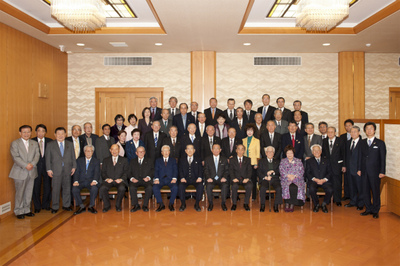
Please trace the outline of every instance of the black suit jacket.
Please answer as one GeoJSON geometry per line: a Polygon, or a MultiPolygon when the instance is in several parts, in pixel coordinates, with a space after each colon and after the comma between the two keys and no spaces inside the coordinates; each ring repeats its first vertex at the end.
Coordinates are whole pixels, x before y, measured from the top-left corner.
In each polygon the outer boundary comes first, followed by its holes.
{"type": "MultiPolygon", "coordinates": [[[[118,144],[119,139],[118,138],[118,132],[119,132],[118,128],[116,124],[115,124],[110,128],[111,132],[110,130],[110,137],[111,135],[114,139],[116,144],[117,142],[118,144]]],[[[121,130],[125,130],[126,127],[123,123],[122,128],[121,130]]]]}
{"type": "MultiPolygon", "coordinates": [[[[304,111],[301,110],[300,112],[302,116],[302,124],[304,124],[304,125],[309,122],[308,115],[308,113],[304,111]]],[[[291,112],[291,117],[290,121],[287,122],[289,122],[293,120],[294,120],[294,111],[291,112]]]]}
{"type": "Polygon", "coordinates": [[[218,179],[219,182],[222,178],[226,178],[229,185],[229,167],[228,163],[227,158],[220,154],[218,164],[218,171],[216,171],[214,161],[214,156],[212,155],[204,159],[204,179],[207,181],[208,178],[215,179],[216,176],[220,177],[218,179]]]}
{"type": "MultiPolygon", "coordinates": [[[[91,134],[92,144],[94,147],[96,143],[96,142],[99,137],[97,134],[91,134]]],[[[79,137],[82,138],[84,142],[84,146],[88,145],[87,141],[86,134],[83,134],[79,137]]]]}
{"type": "Polygon", "coordinates": [[[112,156],[109,157],[104,159],[103,162],[101,170],[101,175],[103,182],[107,179],[114,179],[112,180],[122,179],[126,185],[127,183],[127,175],[129,168],[128,160],[124,157],[118,156],[117,164],[115,166],[113,165],[112,156]]]}
{"type": "Polygon", "coordinates": [[[172,119],[168,119],[167,121],[167,125],[166,127],[162,119],[160,121],[159,119],[160,125],[160,131],[164,133],[169,137],[169,131],[171,127],[173,124],[172,119]]]}
{"type": "Polygon", "coordinates": [[[158,134],[157,147],[155,146],[155,142],[154,138],[153,131],[151,131],[146,133],[144,143],[145,143],[146,153],[146,157],[150,158],[153,162],[157,159],[161,157],[161,151],[163,140],[167,137],[165,133],[159,131],[158,134]]]}
{"type": "Polygon", "coordinates": [[[230,112],[227,112],[230,110],[228,109],[224,110],[223,112],[226,118],[226,123],[230,125],[231,127],[231,122],[235,120],[234,119],[236,118],[236,109],[233,109],[233,119],[230,119],[230,112]]]}
{"type": "Polygon", "coordinates": [[[355,176],[357,173],[358,169],[361,169],[360,162],[362,162],[358,159],[361,157],[361,151],[360,147],[362,138],[359,135],[359,140],[351,152],[350,148],[351,149],[352,142],[353,140],[346,141],[345,150],[345,156],[344,165],[342,166],[346,167],[346,173],[350,173],[350,174],[355,176]]]}
{"type": "Polygon", "coordinates": [[[344,152],[345,145],[342,144],[342,139],[338,137],[336,137],[334,144],[333,142],[332,154],[330,154],[329,149],[329,138],[325,138],[323,141],[322,156],[328,159],[330,163],[333,174],[337,175],[341,175],[344,159],[344,152]]]}
{"type": "MultiPolygon", "coordinates": [[[[152,120],[151,118],[151,114],[150,116],[150,120],[152,121],[156,121],[162,119],[161,113],[162,111],[162,109],[158,107],[156,107],[156,111],[154,116],[152,120]]],[[[150,113],[151,111],[151,107],[149,107],[150,109],[150,113]]]]}
{"type": "Polygon", "coordinates": [[[204,110],[204,113],[206,117],[206,121],[204,122],[208,125],[212,125],[213,126],[218,123],[217,122],[216,119],[219,114],[223,112],[221,109],[217,108],[216,109],[213,120],[212,115],[211,108],[208,108],[204,110]]]}
{"type": "Polygon", "coordinates": [[[251,159],[245,156],[243,156],[242,160],[242,164],[241,168],[237,156],[236,156],[229,160],[229,167],[230,179],[232,183],[234,179],[238,179],[240,183],[245,179],[250,179],[252,175],[252,172],[251,159]]]}
{"type": "Polygon", "coordinates": [[[253,135],[258,139],[260,139],[262,134],[265,132],[263,131],[267,131],[266,125],[263,122],[260,127],[260,129],[258,129],[257,124],[255,124],[256,126],[256,130],[253,135]]]}
{"type": "Polygon", "coordinates": [[[247,112],[248,111],[244,110],[243,115],[244,126],[248,123],[255,123],[255,119],[254,119],[256,112],[252,110],[250,111],[250,115],[248,118],[247,113],[247,112]]]}
{"type": "Polygon", "coordinates": [[[324,158],[321,155],[320,160],[321,158],[320,165],[318,165],[318,164],[315,158],[316,157],[312,157],[306,161],[306,163],[305,178],[307,182],[315,182],[311,180],[313,179],[312,178],[322,179],[326,178],[328,179],[328,183],[332,184],[332,182],[331,167],[328,159],[324,158]]]}
{"type": "MultiPolygon", "coordinates": [[[[259,180],[259,183],[261,183],[264,177],[267,176],[268,171],[270,171],[268,164],[268,158],[262,158],[258,163],[259,166],[258,167],[257,172],[259,180]]],[[[273,164],[273,169],[272,169],[275,173],[276,174],[272,175],[271,174],[272,178],[279,178],[280,174],[279,170],[280,160],[274,158],[272,162],[273,164]]]]}
{"type": "MultiPolygon", "coordinates": [[[[80,148],[80,153],[78,158],[84,157],[84,148],[85,144],[83,139],[79,137],[78,136],[80,148]]],[[[66,137],[65,140],[71,142],[73,145],[74,151],[74,155],[75,153],[75,149],[73,141],[72,136],[68,136],[70,137],[66,137]]]]}
{"type": "Polygon", "coordinates": [[[96,180],[99,184],[100,182],[100,161],[96,158],[92,157],[89,164],[87,171],[86,168],[86,157],[82,157],[77,159],[77,167],[75,172],[73,176],[73,182],[77,181],[80,184],[89,184],[94,180],[96,180]]]}
{"type": "MultiPolygon", "coordinates": [[[[47,144],[51,142],[52,140],[52,139],[45,137],[44,145],[45,147],[43,157],[40,154],[39,160],[37,164],[37,168],[38,170],[43,168],[44,171],[47,171],[46,166],[45,159],[45,155],[47,144]]],[[[37,142],[38,142],[38,146],[39,145],[39,141],[37,137],[35,137],[31,139],[37,142]]],[[[40,151],[40,147],[39,146],[39,151],[40,151]]]]}
{"type": "Polygon", "coordinates": [[[193,145],[195,149],[195,154],[193,155],[197,158],[201,159],[201,138],[197,136],[195,137],[193,144],[189,136],[191,135],[187,134],[180,138],[181,148],[181,149],[180,153],[182,157],[185,153],[186,146],[189,144],[191,144],[193,145]]]}
{"type": "Polygon", "coordinates": [[[183,178],[185,178],[188,184],[189,183],[195,183],[198,178],[202,178],[202,183],[203,181],[203,173],[202,164],[199,159],[193,156],[194,157],[190,167],[191,167],[191,178],[189,178],[189,166],[187,154],[186,156],[182,156],[179,162],[179,180],[183,178]]]}
{"type": "Polygon", "coordinates": [[[132,159],[129,164],[129,168],[127,176],[127,178],[129,181],[132,177],[139,181],[141,181],[148,176],[152,179],[154,178],[154,163],[148,158],[144,157],[141,166],[139,163],[139,157],[132,159]]]}
{"type": "MultiPolygon", "coordinates": [[[[296,133],[295,138],[295,157],[301,160],[303,160],[305,146],[304,143],[304,139],[303,135],[296,133]]],[[[292,145],[292,142],[290,133],[286,133],[282,135],[282,150],[284,150],[287,145],[292,145]]],[[[283,158],[286,158],[286,154],[283,153],[283,158]]]]}
{"type": "Polygon", "coordinates": [[[187,113],[186,116],[186,124],[184,127],[182,116],[182,114],[178,114],[174,116],[173,121],[173,125],[175,125],[178,129],[178,137],[182,137],[183,135],[188,134],[187,128],[189,124],[194,123],[195,123],[194,118],[190,113],[187,113]]]}
{"type": "Polygon", "coordinates": [[[289,109],[285,108],[284,109],[282,113],[282,119],[287,121],[290,122],[292,118],[292,113],[289,109]]]}
{"type": "Polygon", "coordinates": [[[262,157],[262,158],[266,158],[265,150],[264,149],[269,146],[273,146],[275,149],[274,159],[278,159],[278,161],[281,157],[282,147],[282,138],[281,134],[275,132],[273,138],[273,142],[271,143],[270,135],[269,134],[268,130],[265,130],[261,136],[260,141],[260,145],[261,145],[260,149],[262,157]]]}
{"type": "Polygon", "coordinates": [[[170,147],[170,157],[174,158],[178,160],[181,156],[182,145],[181,142],[180,138],[176,137],[175,147],[172,143],[171,137],[167,137],[163,139],[162,146],[167,145],[170,147]]]}
{"type": "Polygon", "coordinates": [[[234,156],[236,156],[236,151],[237,145],[242,144],[242,139],[240,139],[237,137],[234,138],[234,140],[232,152],[230,150],[230,138],[228,137],[221,140],[221,146],[222,150],[221,152],[225,157],[229,159],[234,156]]]}
{"type": "Polygon", "coordinates": [[[386,166],[386,147],[385,142],[375,137],[373,142],[372,142],[371,146],[368,146],[368,138],[360,140],[361,144],[360,147],[361,151],[361,155],[359,159],[362,162],[360,163],[362,175],[366,177],[367,175],[373,177],[378,177],[380,173],[385,174],[386,166]]]}
{"type": "MultiPolygon", "coordinates": [[[[274,107],[270,105],[269,106],[267,112],[263,120],[264,125],[265,124],[270,120],[274,120],[274,112],[276,108],[277,107],[274,107]]],[[[257,109],[257,113],[259,113],[263,114],[263,110],[264,106],[262,106],[257,109]]]]}
{"type": "MultiPolygon", "coordinates": [[[[210,156],[212,153],[211,149],[210,148],[209,136],[208,135],[204,135],[202,139],[201,137],[201,156],[202,161],[204,161],[206,157],[210,156]]],[[[219,137],[213,136],[213,144],[217,144],[221,145],[221,140],[219,137]]]]}
{"type": "Polygon", "coordinates": [[[241,129],[240,129],[237,119],[233,119],[235,120],[231,122],[231,127],[235,128],[236,130],[236,137],[240,139],[242,139],[246,137],[247,136],[245,130],[244,132],[245,125],[245,121],[244,119],[242,120],[243,122],[241,129]]]}

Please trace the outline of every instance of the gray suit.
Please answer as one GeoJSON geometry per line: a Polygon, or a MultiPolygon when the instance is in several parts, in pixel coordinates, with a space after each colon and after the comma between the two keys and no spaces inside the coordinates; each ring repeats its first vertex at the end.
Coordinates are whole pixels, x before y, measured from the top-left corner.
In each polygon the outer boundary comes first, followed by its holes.
{"type": "Polygon", "coordinates": [[[308,157],[312,157],[313,155],[311,149],[311,148],[314,144],[318,144],[322,146],[322,137],[319,135],[313,134],[312,139],[311,137],[310,145],[308,145],[308,134],[304,136],[304,143],[305,149],[304,158],[308,157]]]}
{"type": "Polygon", "coordinates": [[[51,142],[47,145],[46,154],[46,165],[47,171],[53,171],[52,186],[52,210],[58,210],[59,208],[60,191],[62,186],[62,191],[63,207],[70,207],[71,201],[71,173],[72,169],[76,169],[76,162],[73,144],[68,141],[64,141],[64,154],[62,157],[60,149],[59,142],[56,140],[51,142]]]}
{"type": "Polygon", "coordinates": [[[110,149],[111,145],[115,144],[115,140],[113,137],[109,137],[109,144],[105,138],[104,134],[103,136],[99,137],[96,141],[95,147],[95,151],[97,159],[99,159],[100,163],[101,164],[102,164],[104,159],[111,156],[110,149]]]}
{"type": "Polygon", "coordinates": [[[170,108],[168,108],[169,112],[170,112],[169,117],[168,119],[172,121],[174,116],[174,115],[176,115],[181,113],[180,112],[180,111],[178,107],[176,107],[174,114],[173,116],[172,111],[172,109],[170,108]]]}
{"type": "Polygon", "coordinates": [[[278,121],[274,120],[276,126],[277,126],[275,130],[276,133],[280,133],[282,135],[289,132],[288,129],[288,122],[285,120],[281,119],[281,126],[278,126],[277,122],[278,121]]]}
{"type": "Polygon", "coordinates": [[[160,127],[160,131],[164,133],[169,137],[170,137],[169,132],[170,129],[173,124],[172,119],[168,119],[167,124],[167,125],[166,127],[162,118],[161,120],[159,120],[161,128],[160,127]]]}
{"type": "Polygon", "coordinates": [[[36,142],[32,140],[28,140],[28,153],[22,138],[12,141],[10,151],[14,161],[14,165],[13,165],[9,175],[10,178],[14,179],[16,192],[15,193],[15,204],[14,211],[15,215],[22,215],[31,212],[31,203],[34,183],[34,179],[38,176],[36,166],[39,160],[40,156],[39,147],[36,142]],[[26,167],[30,162],[34,167],[32,170],[28,171],[26,167]]]}

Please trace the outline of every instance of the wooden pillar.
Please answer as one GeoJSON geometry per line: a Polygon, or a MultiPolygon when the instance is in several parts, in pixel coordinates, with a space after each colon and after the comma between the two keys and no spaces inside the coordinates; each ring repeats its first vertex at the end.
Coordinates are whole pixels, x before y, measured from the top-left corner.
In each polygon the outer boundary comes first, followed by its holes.
{"type": "Polygon", "coordinates": [[[364,52],[340,52],[339,55],[339,123],[339,132],[344,134],[345,130],[343,124],[346,119],[352,118],[363,119],[365,118],[365,63],[364,52]]]}
{"type": "Polygon", "coordinates": [[[210,98],[216,97],[216,52],[212,51],[192,51],[191,54],[191,101],[196,101],[199,105],[199,111],[202,111],[209,106],[208,103],[210,98]]]}

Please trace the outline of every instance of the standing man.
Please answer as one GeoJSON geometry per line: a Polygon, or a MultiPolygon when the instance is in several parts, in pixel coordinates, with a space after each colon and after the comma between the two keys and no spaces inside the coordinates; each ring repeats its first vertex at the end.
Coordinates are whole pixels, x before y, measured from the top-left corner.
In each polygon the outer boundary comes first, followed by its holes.
{"type": "Polygon", "coordinates": [[[217,108],[217,106],[218,102],[216,98],[213,97],[212,99],[211,97],[209,101],[210,107],[204,110],[204,114],[206,115],[206,121],[207,125],[211,125],[213,126],[217,124],[216,118],[217,118],[219,114],[223,112],[221,109],[217,108]]]}
{"type": "Polygon", "coordinates": [[[278,108],[282,113],[282,119],[288,122],[289,121],[291,120],[291,111],[288,109],[284,107],[285,103],[285,99],[282,97],[278,97],[276,101],[278,108]]]}
{"type": "Polygon", "coordinates": [[[32,217],[35,215],[31,211],[32,194],[34,185],[34,181],[38,174],[36,166],[40,157],[40,152],[37,143],[30,139],[32,131],[31,125],[22,125],[19,129],[20,138],[12,142],[10,150],[14,163],[9,175],[10,178],[14,179],[15,187],[15,200],[14,213],[18,219],[24,219],[25,216],[32,217]]]}
{"type": "Polygon", "coordinates": [[[228,137],[221,140],[221,144],[222,154],[229,160],[236,156],[236,151],[237,145],[242,144],[242,139],[239,139],[236,135],[236,131],[234,127],[230,127],[228,131],[228,137]]]}
{"type": "MultiPolygon", "coordinates": [[[[340,136],[341,141],[343,146],[351,139],[351,135],[350,133],[352,128],[354,124],[354,121],[350,119],[346,119],[348,120],[345,120],[344,124],[346,132],[341,135],[340,136]]],[[[350,186],[350,178],[349,174],[344,173],[343,175],[344,177],[344,195],[343,200],[350,199],[350,195],[351,191],[350,186]]],[[[342,148],[345,149],[345,147],[342,148]]]]}
{"type": "Polygon", "coordinates": [[[74,125],[73,127],[72,125],[71,132],[72,136],[66,138],[66,140],[71,142],[73,145],[74,149],[75,159],[77,159],[85,156],[83,148],[84,148],[85,143],[85,139],[81,138],[80,139],[81,133],[82,131],[80,126],[78,125],[74,125]]]}
{"type": "Polygon", "coordinates": [[[236,129],[236,134],[239,139],[242,139],[246,137],[246,132],[244,132],[245,125],[245,121],[243,117],[244,111],[242,107],[238,107],[236,110],[236,117],[231,123],[231,129],[232,127],[236,129]]]}
{"type": "Polygon", "coordinates": [[[294,119],[294,112],[296,111],[300,111],[302,118],[302,123],[304,124],[309,122],[308,115],[308,113],[302,110],[301,111],[302,106],[302,102],[300,100],[296,100],[293,102],[294,110],[293,112],[292,110],[292,119],[294,119]]]}
{"type": "Polygon", "coordinates": [[[32,139],[38,143],[40,153],[40,157],[37,166],[38,178],[36,178],[34,182],[33,195],[32,199],[34,204],[35,213],[39,213],[41,209],[50,210],[51,194],[51,178],[47,175],[45,159],[45,152],[47,148],[47,144],[53,140],[44,136],[47,134],[47,127],[43,124],[38,124],[35,129],[36,133],[36,137],[32,139]],[[42,178],[43,176],[43,195],[41,201],[41,196],[42,178]]]}
{"type": "MultiPolygon", "coordinates": [[[[199,112],[198,111],[198,103],[194,101],[192,102],[191,103],[191,112],[190,112],[193,117],[195,122],[197,123],[199,114],[201,113],[199,112]]],[[[205,119],[204,120],[205,122],[205,119]]]]}
{"type": "Polygon", "coordinates": [[[104,124],[102,127],[103,134],[96,142],[95,148],[96,156],[99,160],[101,166],[102,164],[104,159],[110,156],[111,156],[110,149],[113,144],[115,144],[115,140],[114,138],[110,136],[111,128],[112,127],[108,124],[104,124]]]}
{"type": "Polygon", "coordinates": [[[379,218],[380,202],[380,188],[381,178],[385,177],[386,163],[386,147],[385,142],[375,137],[376,128],[376,124],[372,122],[367,122],[364,126],[364,131],[367,137],[366,139],[361,140],[361,167],[357,174],[362,177],[363,183],[363,196],[366,209],[361,215],[364,216],[372,214],[375,219],[379,218]],[[372,204],[371,201],[371,191],[372,193],[372,204]]]}
{"type": "Polygon", "coordinates": [[[312,153],[311,148],[314,144],[317,144],[321,146],[322,148],[322,140],[321,136],[314,133],[314,124],[312,123],[308,123],[305,125],[305,129],[306,135],[304,136],[305,150],[304,156],[305,160],[307,160],[312,157],[312,153]]]}
{"type": "Polygon", "coordinates": [[[206,132],[206,128],[207,126],[206,121],[206,117],[204,113],[198,113],[198,122],[197,120],[195,124],[197,125],[196,134],[196,136],[200,137],[200,138],[204,136],[206,132]]]}
{"type": "Polygon", "coordinates": [[[171,112],[167,109],[163,109],[161,114],[162,118],[162,119],[159,120],[160,126],[160,132],[162,132],[166,134],[169,138],[169,131],[171,127],[173,124],[172,119],[169,112],[171,112]]]}
{"type": "Polygon", "coordinates": [[[327,138],[327,133],[328,125],[325,121],[321,121],[320,123],[319,121],[318,128],[321,135],[322,140],[325,140],[323,139],[327,138]]]}
{"type": "Polygon", "coordinates": [[[215,134],[215,130],[214,126],[208,125],[206,131],[207,135],[202,137],[201,142],[201,153],[203,165],[204,165],[204,161],[208,156],[212,155],[212,150],[213,144],[221,144],[221,139],[218,137],[214,136],[215,134]]]}
{"type": "MultiPolygon", "coordinates": [[[[299,158],[297,159],[303,160],[305,146],[304,143],[304,139],[302,135],[297,133],[297,128],[298,130],[297,124],[295,121],[291,121],[288,127],[289,133],[283,134],[282,137],[282,147],[283,151],[289,144],[295,148],[295,152],[294,157],[299,158]]],[[[286,158],[286,154],[284,152],[283,154],[283,158],[286,158]]]]}
{"type": "Polygon", "coordinates": [[[46,152],[46,164],[48,176],[52,178],[52,213],[56,214],[59,208],[60,196],[60,190],[62,189],[63,210],[72,211],[71,204],[71,177],[74,173],[76,169],[76,158],[73,145],[70,141],[65,141],[66,131],[64,127],[58,127],[55,131],[55,137],[56,141],[49,142],[46,152]]]}
{"type": "Polygon", "coordinates": [[[227,101],[227,109],[223,112],[226,118],[226,123],[230,125],[231,125],[231,123],[236,117],[235,103],[235,99],[231,98],[230,97],[227,101]]]}
{"type": "Polygon", "coordinates": [[[309,123],[308,122],[304,123],[302,120],[302,115],[300,111],[294,111],[293,116],[294,114],[294,120],[296,123],[298,127],[297,132],[302,135],[304,136],[305,134],[305,124],[309,123]]]}
{"type": "Polygon", "coordinates": [[[163,141],[168,136],[164,133],[159,131],[160,129],[160,122],[158,121],[154,121],[151,127],[152,131],[146,133],[144,142],[146,150],[147,155],[151,160],[154,163],[156,159],[161,157],[161,149],[163,141]]]}
{"type": "Polygon", "coordinates": [[[194,119],[190,113],[187,113],[188,107],[186,103],[181,103],[179,106],[180,114],[175,115],[173,119],[173,125],[177,127],[178,129],[178,137],[182,137],[184,135],[188,133],[187,128],[189,124],[194,123],[195,123],[194,119]]]}
{"type": "Polygon", "coordinates": [[[169,118],[172,122],[173,117],[178,114],[180,113],[180,112],[176,106],[177,106],[178,100],[176,97],[173,96],[169,98],[169,102],[170,108],[166,110],[170,111],[169,112],[168,115],[169,113],[169,118]]]}
{"type": "Polygon", "coordinates": [[[244,124],[243,124],[244,126],[248,124],[249,123],[255,123],[255,116],[256,112],[252,110],[253,103],[250,99],[246,99],[244,102],[244,105],[245,109],[243,114],[244,124]]]}
{"type": "Polygon", "coordinates": [[[262,106],[257,109],[257,113],[263,114],[262,115],[262,120],[263,124],[266,124],[269,120],[273,120],[273,115],[276,108],[272,106],[270,106],[270,95],[268,94],[264,94],[262,97],[263,106],[262,106]]]}
{"type": "MultiPolygon", "coordinates": [[[[282,119],[282,112],[280,109],[276,109],[274,112],[275,123],[276,127],[275,132],[276,132],[282,135],[286,133],[288,133],[288,121],[282,119]]],[[[291,113],[290,114],[291,116],[291,113]]]]}
{"type": "Polygon", "coordinates": [[[152,97],[149,99],[150,109],[150,114],[151,112],[150,119],[152,121],[156,121],[161,119],[161,113],[162,109],[158,107],[157,108],[158,101],[156,97],[152,97]]]}
{"type": "MultiPolygon", "coordinates": [[[[187,134],[180,138],[181,146],[181,152],[179,152],[183,155],[187,146],[187,145],[191,144],[194,146],[195,152],[195,157],[201,159],[201,151],[202,139],[200,136],[196,136],[196,125],[193,123],[188,126],[188,134],[187,134]]],[[[204,134],[204,138],[206,135],[207,134],[204,134]]]]}
{"type": "Polygon", "coordinates": [[[182,150],[181,140],[177,137],[178,131],[176,126],[172,126],[169,131],[169,137],[164,138],[163,142],[161,147],[165,145],[169,146],[170,148],[170,157],[175,158],[178,164],[178,162],[181,156],[181,148],[182,150]]]}
{"type": "MultiPolygon", "coordinates": [[[[83,125],[84,129],[84,135],[83,133],[80,137],[84,140],[83,147],[87,145],[93,145],[95,148],[96,144],[96,140],[100,137],[98,135],[91,133],[93,132],[93,128],[91,123],[89,122],[87,122],[83,125]]],[[[96,157],[95,154],[94,156],[96,157]]]]}
{"type": "Polygon", "coordinates": [[[260,145],[261,145],[260,149],[262,154],[262,158],[265,158],[267,154],[264,152],[266,148],[270,146],[274,147],[274,158],[280,161],[282,149],[282,137],[280,133],[275,132],[276,126],[273,120],[269,120],[271,121],[268,121],[266,126],[267,130],[262,133],[260,140],[260,145]]]}

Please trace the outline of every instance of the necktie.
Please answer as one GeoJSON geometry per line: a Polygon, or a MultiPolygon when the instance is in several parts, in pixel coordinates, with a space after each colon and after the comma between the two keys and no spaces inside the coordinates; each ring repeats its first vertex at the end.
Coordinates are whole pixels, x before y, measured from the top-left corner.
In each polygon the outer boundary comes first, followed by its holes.
{"type": "Polygon", "coordinates": [[[176,109],[172,109],[172,116],[176,115],[175,114],[175,111],[174,110],[176,109]]]}
{"type": "Polygon", "coordinates": [[[264,121],[265,118],[266,112],[266,107],[264,105],[262,116],[264,121]]]}
{"type": "Polygon", "coordinates": [[[249,120],[250,116],[250,112],[248,111],[246,111],[248,120],[249,120]]]}
{"type": "Polygon", "coordinates": [[[233,120],[233,113],[231,109],[230,114],[230,119],[233,120]]]}
{"type": "Polygon", "coordinates": [[[240,169],[242,166],[242,161],[240,157],[239,159],[239,163],[240,169]]]}
{"type": "Polygon", "coordinates": [[[271,145],[273,142],[273,134],[270,134],[271,145]]]}
{"type": "Polygon", "coordinates": [[[278,125],[280,128],[281,124],[281,121],[278,121],[278,125]]]}
{"type": "Polygon", "coordinates": [[[352,152],[353,150],[355,145],[355,141],[353,139],[352,144],[352,145],[350,149],[352,152]]]}
{"type": "Polygon", "coordinates": [[[371,145],[371,140],[369,138],[368,143],[369,148],[371,145]]]}
{"type": "Polygon", "coordinates": [[[308,146],[310,149],[311,140],[311,136],[308,136],[308,146]]]}
{"type": "Polygon", "coordinates": [[[115,166],[117,162],[115,157],[114,159],[113,157],[113,166],[115,166]]]}
{"type": "Polygon", "coordinates": [[[164,123],[165,127],[167,127],[168,122],[166,120],[164,123]]]}
{"type": "Polygon", "coordinates": [[[154,120],[155,113],[154,109],[152,109],[151,118],[151,120],[154,120]]]}
{"type": "Polygon", "coordinates": [[[192,134],[191,139],[192,144],[194,142],[194,138],[192,134]]]}
{"type": "Polygon", "coordinates": [[[332,153],[333,145],[332,140],[330,140],[329,151],[330,149],[330,155],[332,153]]]}
{"type": "Polygon", "coordinates": [[[186,128],[186,115],[184,118],[182,115],[182,119],[185,130],[186,128]]]}
{"type": "Polygon", "coordinates": [[[202,138],[203,136],[203,124],[201,124],[200,127],[200,132],[202,138]]]}
{"type": "MultiPolygon", "coordinates": [[[[215,163],[216,175],[218,172],[218,161],[216,157],[215,159],[215,160],[214,164],[215,163]]],[[[218,180],[218,176],[216,176],[217,181],[218,180]]]]}
{"type": "Polygon", "coordinates": [[[233,139],[230,139],[230,153],[232,153],[233,149],[233,139]]]}
{"type": "Polygon", "coordinates": [[[294,148],[295,144],[295,139],[293,134],[292,136],[292,145],[294,148]]]}
{"type": "Polygon", "coordinates": [[[24,142],[27,153],[29,152],[29,142],[27,141],[25,142],[24,142]]]}
{"type": "Polygon", "coordinates": [[[158,138],[156,133],[154,140],[155,142],[155,147],[157,147],[158,138]]]}
{"type": "Polygon", "coordinates": [[[348,132],[347,134],[347,140],[350,140],[351,138],[351,136],[348,132]]]}
{"type": "Polygon", "coordinates": [[[142,165],[142,159],[139,159],[139,165],[142,165]]]}
{"type": "Polygon", "coordinates": [[[44,155],[44,144],[43,140],[40,140],[39,144],[41,156],[42,158],[44,155]]]}
{"type": "Polygon", "coordinates": [[[166,158],[164,161],[166,167],[168,162],[166,158]]]}
{"type": "Polygon", "coordinates": [[[320,158],[316,159],[319,166],[320,164],[320,159],[318,159],[320,158]]]}
{"type": "Polygon", "coordinates": [[[271,163],[272,163],[272,159],[268,159],[268,162],[271,163]]]}
{"type": "Polygon", "coordinates": [[[193,115],[195,122],[196,120],[196,112],[192,112],[192,117],[193,115]]]}
{"type": "Polygon", "coordinates": [[[210,145],[210,150],[212,150],[213,143],[213,139],[211,138],[209,139],[210,145]]]}
{"type": "Polygon", "coordinates": [[[214,119],[215,113],[214,108],[212,108],[212,119],[214,119]]]}
{"type": "Polygon", "coordinates": [[[86,165],[86,170],[87,172],[88,168],[90,162],[87,158],[86,162],[87,160],[86,165]]]}
{"type": "Polygon", "coordinates": [[[191,156],[188,161],[189,165],[191,165],[192,161],[192,160],[191,156]]]}
{"type": "Polygon", "coordinates": [[[63,158],[64,155],[64,151],[63,142],[60,142],[60,151],[63,158]]]}
{"type": "Polygon", "coordinates": [[[172,141],[173,146],[175,146],[176,142],[174,137],[174,139],[172,141]]]}
{"type": "Polygon", "coordinates": [[[239,125],[240,131],[242,128],[242,123],[243,122],[239,121],[239,125]]]}
{"type": "Polygon", "coordinates": [[[79,156],[80,152],[78,140],[75,140],[75,154],[76,160],[79,156]]]}

